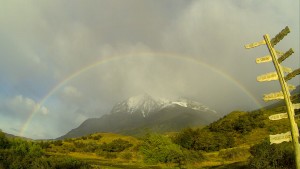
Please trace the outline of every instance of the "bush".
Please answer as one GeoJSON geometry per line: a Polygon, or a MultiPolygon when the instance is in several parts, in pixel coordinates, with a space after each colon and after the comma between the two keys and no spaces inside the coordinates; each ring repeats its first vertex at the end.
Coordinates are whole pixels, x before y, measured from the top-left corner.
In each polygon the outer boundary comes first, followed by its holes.
{"type": "Polygon", "coordinates": [[[79,141],[75,141],[74,144],[75,147],[79,149],[86,147],[85,146],[85,144],[83,142],[79,141]]]}
{"type": "Polygon", "coordinates": [[[91,139],[95,140],[99,140],[103,137],[102,136],[98,134],[94,136],[93,135],[89,135],[88,138],[91,139]]]}
{"type": "Polygon", "coordinates": [[[62,146],[63,144],[62,140],[55,140],[57,141],[53,141],[53,144],[56,146],[62,146]]]}
{"type": "Polygon", "coordinates": [[[180,163],[185,160],[184,157],[183,153],[179,146],[175,144],[168,138],[161,135],[155,134],[148,134],[144,140],[144,142],[140,147],[140,151],[144,154],[146,163],[154,164],[159,163],[180,163]]]}
{"type": "MultiPolygon", "coordinates": [[[[36,143],[20,139],[8,140],[0,134],[1,140],[7,140],[3,143],[8,143],[10,146],[10,148],[0,149],[0,168],[15,169],[49,169],[47,168],[56,169],[74,169],[72,168],[81,169],[86,169],[91,168],[87,163],[68,157],[51,157],[49,158],[45,157],[41,146],[45,143],[36,143]]],[[[55,143],[60,143],[59,141],[55,143]]]]}
{"type": "Polygon", "coordinates": [[[41,147],[39,146],[41,145],[36,144],[32,144],[29,146],[29,150],[27,155],[32,158],[37,158],[42,156],[43,154],[44,156],[44,153],[41,147]]]}
{"type": "Polygon", "coordinates": [[[250,148],[250,152],[252,156],[249,163],[249,167],[255,169],[268,168],[272,169],[274,168],[289,169],[296,168],[295,166],[295,162],[292,144],[284,142],[280,144],[272,144],[271,146],[269,140],[264,140],[262,143],[255,145],[250,148]]]}
{"type": "Polygon", "coordinates": [[[108,159],[112,159],[117,158],[117,153],[115,152],[110,152],[99,150],[95,152],[97,153],[96,154],[99,156],[101,156],[108,159]]]}
{"type": "Polygon", "coordinates": [[[121,139],[117,139],[115,140],[114,140],[110,143],[109,144],[105,143],[103,143],[100,147],[101,150],[108,152],[121,152],[128,148],[132,146],[132,144],[125,140],[121,139]]]}
{"type": "Polygon", "coordinates": [[[263,128],[265,125],[264,121],[265,117],[264,118],[263,112],[259,111],[253,112],[247,112],[249,113],[236,111],[225,116],[221,119],[217,121],[212,123],[207,127],[210,131],[215,132],[225,133],[232,132],[237,132],[243,134],[250,133],[253,129],[258,128],[263,128]]]}
{"type": "Polygon", "coordinates": [[[85,146],[83,147],[83,151],[86,152],[95,152],[96,148],[97,150],[99,146],[95,143],[89,143],[85,144],[85,146]]]}
{"type": "Polygon", "coordinates": [[[46,149],[52,147],[49,145],[51,145],[49,141],[42,141],[38,143],[41,147],[42,149],[46,149]]]}
{"type": "Polygon", "coordinates": [[[200,151],[198,150],[207,151],[215,151],[219,150],[223,148],[227,148],[231,147],[234,143],[233,137],[229,137],[230,133],[226,133],[214,132],[210,132],[209,130],[205,129],[199,130],[201,129],[196,129],[194,130],[190,128],[187,128],[183,130],[174,137],[174,142],[182,147],[187,149],[189,150],[200,151]]]}
{"type": "Polygon", "coordinates": [[[0,149],[6,149],[10,147],[10,144],[4,133],[0,130],[0,149]]]}

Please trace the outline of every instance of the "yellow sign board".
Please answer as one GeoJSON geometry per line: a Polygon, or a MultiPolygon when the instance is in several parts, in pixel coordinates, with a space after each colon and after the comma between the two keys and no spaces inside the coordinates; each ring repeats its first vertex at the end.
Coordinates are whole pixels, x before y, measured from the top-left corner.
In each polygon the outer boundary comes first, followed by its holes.
{"type": "Polygon", "coordinates": [[[286,141],[287,142],[291,141],[292,140],[291,133],[289,130],[289,132],[273,135],[269,135],[270,139],[270,143],[273,144],[278,144],[286,141]]]}
{"type": "Polygon", "coordinates": [[[296,103],[298,104],[293,104],[293,108],[296,109],[300,109],[300,103],[296,103]]]}
{"type": "Polygon", "coordinates": [[[256,63],[258,64],[261,63],[268,62],[272,61],[272,57],[269,55],[262,57],[256,59],[256,63]]]}
{"type": "Polygon", "coordinates": [[[289,84],[286,85],[288,85],[288,89],[291,91],[295,90],[297,88],[293,85],[289,84]]]}
{"type": "Polygon", "coordinates": [[[275,93],[265,94],[263,100],[265,101],[276,100],[280,99],[284,99],[283,93],[281,92],[277,92],[275,93]]]}
{"type": "Polygon", "coordinates": [[[283,71],[283,72],[287,73],[291,73],[292,71],[292,69],[288,67],[281,66],[281,67],[283,71]]]}
{"type": "Polygon", "coordinates": [[[270,121],[271,120],[280,120],[281,119],[288,118],[288,114],[286,113],[278,113],[280,114],[276,114],[269,116],[270,121]]]}
{"type": "Polygon", "coordinates": [[[249,44],[245,45],[245,48],[248,49],[258,47],[258,46],[266,44],[265,40],[261,40],[263,41],[256,42],[249,44]]]}
{"type": "Polygon", "coordinates": [[[276,72],[272,72],[270,73],[266,73],[268,74],[261,75],[257,77],[257,81],[261,82],[266,81],[278,80],[278,76],[276,72]]]}

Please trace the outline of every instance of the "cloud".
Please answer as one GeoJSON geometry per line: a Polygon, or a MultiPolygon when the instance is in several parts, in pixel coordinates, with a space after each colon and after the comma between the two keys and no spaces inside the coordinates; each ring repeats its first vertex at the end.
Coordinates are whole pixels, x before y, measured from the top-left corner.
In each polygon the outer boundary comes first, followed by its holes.
{"type": "Polygon", "coordinates": [[[41,105],[30,98],[25,97],[21,95],[19,95],[9,99],[7,99],[1,106],[2,111],[3,109],[6,110],[9,116],[15,116],[16,118],[23,117],[29,117],[33,110],[38,110],[37,113],[41,114],[46,115],[49,113],[49,109],[46,107],[41,105]]]}
{"type": "MultiPolygon", "coordinates": [[[[169,29],[166,30],[163,37],[163,44],[165,49],[171,51],[178,53],[184,53],[195,58],[200,59],[235,79],[260,100],[260,96],[264,93],[273,92],[280,89],[278,85],[270,84],[272,86],[256,83],[256,76],[275,70],[272,64],[266,64],[254,65],[255,58],[264,56],[268,54],[267,48],[263,46],[248,50],[244,49],[245,44],[251,43],[262,40],[264,34],[268,33],[273,37],[287,25],[294,31],[284,39],[280,44],[276,46],[277,49],[286,50],[292,48],[296,51],[292,59],[288,60],[283,64],[289,65],[293,68],[299,67],[299,57],[294,57],[299,55],[299,37],[299,31],[294,30],[299,30],[299,15],[291,11],[299,11],[299,2],[291,1],[287,1],[279,3],[275,3],[272,1],[266,1],[258,3],[255,1],[193,1],[182,13],[173,24],[170,24],[169,29]]],[[[298,83],[296,80],[292,83],[298,83]]]]}
{"type": "Polygon", "coordinates": [[[66,96],[75,97],[80,97],[81,95],[81,93],[77,90],[78,89],[72,86],[65,86],[63,91],[66,96]]]}

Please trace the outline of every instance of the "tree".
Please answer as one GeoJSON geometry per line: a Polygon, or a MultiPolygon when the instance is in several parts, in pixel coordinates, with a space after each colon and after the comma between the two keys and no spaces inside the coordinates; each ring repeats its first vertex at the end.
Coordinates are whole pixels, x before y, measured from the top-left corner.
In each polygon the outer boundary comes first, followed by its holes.
{"type": "Polygon", "coordinates": [[[110,152],[121,152],[125,150],[127,148],[131,147],[132,145],[132,144],[125,140],[121,139],[115,139],[117,140],[113,140],[111,143],[105,144],[107,143],[104,143],[100,146],[103,151],[110,152]]]}
{"type": "Polygon", "coordinates": [[[265,140],[259,144],[255,145],[250,148],[250,152],[252,155],[251,159],[250,157],[249,167],[253,169],[269,168],[273,169],[274,168],[279,169],[277,168],[286,169],[291,169],[296,167],[295,165],[295,161],[293,151],[293,147],[291,143],[284,142],[280,144],[272,144],[271,146],[269,140],[265,140]]]}
{"type": "Polygon", "coordinates": [[[4,133],[0,130],[0,149],[6,149],[10,147],[10,145],[9,141],[6,137],[4,133]]]}
{"type": "Polygon", "coordinates": [[[187,149],[189,150],[200,151],[198,150],[207,151],[215,151],[219,150],[223,148],[228,148],[233,146],[234,142],[233,137],[229,137],[227,136],[231,133],[216,132],[212,132],[208,129],[206,128],[199,130],[201,129],[196,129],[194,130],[190,128],[186,128],[177,134],[174,139],[174,142],[182,147],[187,149]]]}
{"type": "Polygon", "coordinates": [[[146,163],[154,164],[159,163],[176,163],[180,164],[181,162],[185,160],[184,157],[183,153],[179,146],[175,144],[168,138],[164,136],[157,134],[152,133],[154,134],[149,134],[144,138],[144,142],[143,143],[140,147],[140,151],[144,154],[146,163]]]}

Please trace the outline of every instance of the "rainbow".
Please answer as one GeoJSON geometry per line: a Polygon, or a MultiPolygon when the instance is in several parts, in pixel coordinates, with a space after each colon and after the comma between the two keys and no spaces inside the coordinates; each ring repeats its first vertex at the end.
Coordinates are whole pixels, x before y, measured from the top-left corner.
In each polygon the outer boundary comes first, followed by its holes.
{"type": "Polygon", "coordinates": [[[111,62],[117,61],[128,58],[139,57],[165,57],[177,59],[187,61],[198,64],[207,68],[211,71],[218,74],[219,75],[233,83],[233,84],[250,98],[258,107],[262,107],[258,100],[249,92],[249,90],[234,78],[220,70],[202,61],[184,55],[180,55],[172,53],[158,52],[139,52],[135,53],[130,53],[123,55],[116,55],[110,56],[88,65],[84,66],[80,69],[72,73],[65,78],[54,86],[39,102],[39,106],[35,106],[33,110],[29,113],[29,117],[24,121],[26,122],[22,125],[19,136],[23,136],[26,130],[32,119],[48,98],[52,95],[59,89],[66,84],[71,80],[92,69],[96,67],[97,66],[105,64],[111,62]]]}

